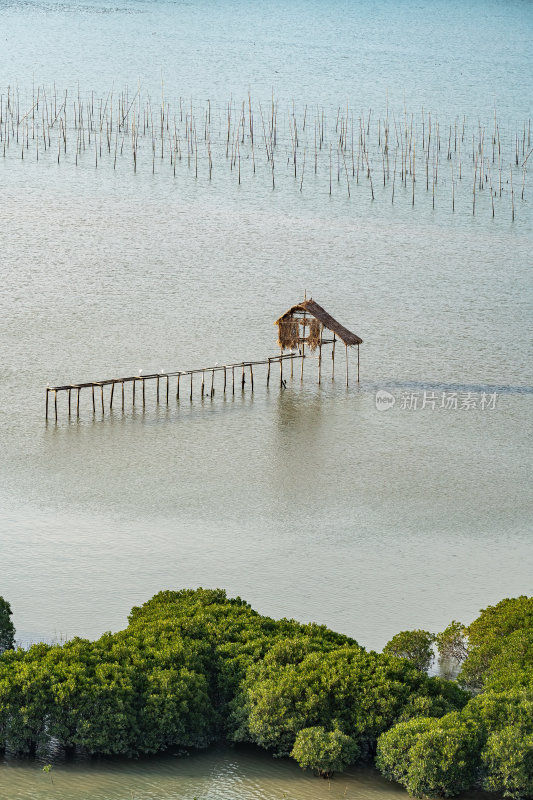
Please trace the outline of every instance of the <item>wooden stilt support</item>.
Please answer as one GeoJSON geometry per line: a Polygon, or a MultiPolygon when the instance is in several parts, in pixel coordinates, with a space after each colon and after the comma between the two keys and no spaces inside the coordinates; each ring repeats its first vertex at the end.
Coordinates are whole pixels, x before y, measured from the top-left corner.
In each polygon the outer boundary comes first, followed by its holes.
{"type": "Polygon", "coordinates": [[[250,373],[251,389],[252,393],[254,391],[254,387],[253,372],[252,366],[250,363],[250,373]]]}
{"type": "Polygon", "coordinates": [[[136,378],[133,378],[132,385],[132,405],[135,406],[136,385],[136,378]]]}
{"type": "Polygon", "coordinates": [[[332,353],[332,381],[334,381],[335,358],[335,350],[336,338],[335,333],[333,338],[332,353]]]}
{"type": "Polygon", "coordinates": [[[349,384],[348,375],[348,346],[346,345],[345,344],[346,362],[346,384],[347,388],[349,384]]]}
{"type": "Polygon", "coordinates": [[[202,376],[201,393],[202,398],[204,395],[205,375],[205,371],[202,371],[202,376]]]}
{"type": "Polygon", "coordinates": [[[80,393],[81,389],[79,386],[77,389],[77,407],[76,405],[77,418],[79,418],[80,406],[80,393]]]}
{"type": "Polygon", "coordinates": [[[267,388],[269,385],[270,376],[271,366],[271,360],[272,359],[268,358],[267,381],[267,388]]]}
{"type": "Polygon", "coordinates": [[[179,400],[180,394],[180,379],[181,375],[179,374],[178,373],[177,379],[176,398],[177,399],[179,400]]]}
{"type": "Polygon", "coordinates": [[[232,370],[232,395],[236,394],[235,393],[235,368],[233,365],[232,370]]]}
{"type": "Polygon", "coordinates": [[[68,415],[70,418],[71,414],[71,389],[68,389],[68,415]]]}
{"type": "Polygon", "coordinates": [[[224,395],[226,391],[227,377],[227,370],[225,366],[224,367],[224,389],[223,387],[224,395]]]}
{"type": "Polygon", "coordinates": [[[191,372],[190,381],[190,400],[192,403],[193,397],[193,375],[191,372]]]}
{"type": "Polygon", "coordinates": [[[210,396],[212,399],[214,396],[214,368],[212,371],[211,381],[210,396]]]}
{"type": "Polygon", "coordinates": [[[143,409],[145,406],[145,380],[146,379],[142,378],[142,395],[143,409]]]}
{"type": "Polygon", "coordinates": [[[167,374],[166,379],[166,403],[168,406],[169,402],[169,377],[167,374]]]}
{"type": "Polygon", "coordinates": [[[125,392],[124,381],[122,381],[121,384],[121,395],[122,407],[122,411],[124,412],[125,392]]]}
{"type": "Polygon", "coordinates": [[[113,382],[111,387],[110,400],[110,410],[112,409],[113,399],[115,386],[115,382],[113,382]]]}
{"type": "Polygon", "coordinates": [[[304,366],[305,350],[305,327],[306,313],[304,310],[303,320],[304,322],[302,330],[303,330],[302,336],[301,359],[301,381],[303,381],[304,366]]]}
{"type": "Polygon", "coordinates": [[[280,387],[283,388],[283,360],[281,357],[279,361],[280,367],[280,387]]]}
{"type": "Polygon", "coordinates": [[[56,423],[58,418],[57,411],[57,392],[58,391],[54,390],[54,400],[55,418],[56,423]]]}
{"type": "Polygon", "coordinates": [[[360,378],[360,360],[359,343],[357,346],[357,381],[359,384],[360,378]]]}
{"type": "Polygon", "coordinates": [[[319,346],[318,367],[318,383],[320,386],[321,382],[321,363],[322,357],[321,353],[322,349],[322,329],[321,327],[320,340],[319,346]]]}
{"type": "Polygon", "coordinates": [[[157,404],[159,404],[160,396],[160,378],[158,374],[156,381],[156,400],[157,404]]]}
{"type": "Polygon", "coordinates": [[[243,361],[242,365],[242,369],[241,388],[242,392],[244,392],[245,382],[245,366],[243,361]]]}
{"type": "Polygon", "coordinates": [[[92,388],[92,399],[93,415],[95,412],[95,388],[93,383],[92,388]]]}
{"type": "Polygon", "coordinates": [[[47,387],[46,391],[46,395],[45,414],[45,420],[48,421],[48,416],[49,396],[49,390],[47,387]]]}
{"type": "Polygon", "coordinates": [[[104,414],[105,413],[104,408],[104,390],[103,385],[100,386],[101,392],[101,406],[102,414],[104,414]]]}

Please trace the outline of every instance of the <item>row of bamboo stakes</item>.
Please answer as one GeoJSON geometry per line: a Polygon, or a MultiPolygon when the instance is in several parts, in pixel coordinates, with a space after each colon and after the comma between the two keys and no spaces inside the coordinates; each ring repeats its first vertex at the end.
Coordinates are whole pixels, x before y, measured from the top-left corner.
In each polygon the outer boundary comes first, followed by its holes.
{"type": "Polygon", "coordinates": [[[180,177],[176,170],[185,164],[195,179],[202,177],[211,182],[215,170],[230,169],[240,186],[245,177],[265,176],[275,190],[278,179],[290,176],[301,193],[308,173],[312,171],[329,195],[341,189],[349,199],[360,184],[367,184],[367,197],[375,201],[379,187],[388,191],[393,205],[401,187],[413,206],[418,195],[415,190],[419,183],[434,207],[442,200],[437,191],[441,184],[449,187],[448,205],[455,213],[460,187],[471,195],[471,211],[474,216],[480,196],[489,194],[492,218],[502,196],[510,199],[511,219],[515,219],[517,199],[525,201],[527,168],[531,152],[531,119],[526,120],[511,131],[504,131],[495,110],[491,121],[468,123],[464,115],[444,124],[422,107],[421,112],[395,111],[388,104],[380,116],[371,109],[357,114],[351,105],[327,109],[305,105],[297,110],[294,103],[285,108],[273,97],[266,102],[252,102],[251,93],[240,103],[233,99],[223,105],[205,101],[165,98],[163,81],[157,102],[140,87],[136,90],[110,91],[104,96],[41,86],[32,88],[31,97],[10,86],[0,93],[0,153],[5,157],[19,154],[21,159],[55,159],[58,163],[116,167],[124,159],[136,173],[142,167],[155,171],[166,164],[172,177],[180,177]]]}
{"type": "MultiPolygon", "coordinates": [[[[246,376],[249,375],[250,389],[254,393],[254,377],[253,368],[259,366],[267,366],[266,385],[269,386],[272,366],[279,363],[280,388],[286,388],[286,381],[283,376],[283,362],[289,360],[291,367],[290,375],[292,379],[294,360],[301,359],[301,381],[304,373],[303,364],[306,357],[303,346],[300,353],[279,354],[265,360],[241,362],[198,369],[132,376],[50,387],[46,387],[45,418],[48,422],[50,407],[50,396],[52,396],[54,418],[58,422],[58,393],[63,392],[67,395],[68,418],[75,412],[76,418],[80,417],[80,396],[82,388],[90,390],[93,414],[99,404],[101,408],[101,413],[105,413],[104,387],[110,386],[109,409],[112,410],[115,397],[115,389],[120,393],[121,411],[125,410],[126,396],[125,385],[130,382],[132,386],[131,399],[133,408],[136,403],[136,390],[139,383],[143,410],[146,405],[146,383],[154,380],[156,391],[156,403],[160,403],[162,394],[168,406],[170,398],[170,378],[176,378],[175,399],[179,400],[183,390],[182,379],[189,378],[187,389],[190,402],[193,402],[193,376],[201,374],[201,397],[215,398],[215,373],[221,373],[223,377],[223,392],[225,396],[231,383],[231,394],[235,395],[236,386],[241,385],[241,393],[245,390],[246,376]],[[99,390],[98,401],[95,393],[99,390]]],[[[318,360],[318,382],[321,383],[322,356],[322,344],[333,343],[332,354],[332,380],[334,380],[335,339],[321,342],[318,360]]],[[[348,361],[348,349],[346,345],[346,386],[349,386],[348,361]]],[[[360,379],[360,362],[358,345],[357,350],[357,383],[360,379]]]]}

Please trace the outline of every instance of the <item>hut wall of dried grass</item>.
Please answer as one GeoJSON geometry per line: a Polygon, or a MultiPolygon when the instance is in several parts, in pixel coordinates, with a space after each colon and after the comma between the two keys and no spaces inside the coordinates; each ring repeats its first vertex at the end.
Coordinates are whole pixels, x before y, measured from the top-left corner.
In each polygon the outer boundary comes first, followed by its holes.
{"type": "Polygon", "coordinates": [[[363,340],[342,325],[312,299],[306,300],[288,309],[275,323],[278,327],[278,343],[281,348],[291,350],[299,347],[300,343],[305,343],[312,352],[321,344],[324,328],[330,331],[347,346],[360,345],[363,340]]]}

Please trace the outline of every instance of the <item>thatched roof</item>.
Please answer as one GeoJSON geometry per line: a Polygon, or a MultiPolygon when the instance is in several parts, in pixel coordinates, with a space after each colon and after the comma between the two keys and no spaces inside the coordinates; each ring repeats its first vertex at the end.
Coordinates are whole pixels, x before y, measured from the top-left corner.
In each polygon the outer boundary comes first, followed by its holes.
{"type": "Polygon", "coordinates": [[[275,324],[279,325],[279,323],[286,321],[296,313],[305,313],[315,318],[326,328],[334,333],[344,343],[349,346],[361,344],[363,340],[355,334],[350,331],[333,318],[328,312],[312,299],[307,299],[287,310],[283,315],[276,320],[275,324]]]}

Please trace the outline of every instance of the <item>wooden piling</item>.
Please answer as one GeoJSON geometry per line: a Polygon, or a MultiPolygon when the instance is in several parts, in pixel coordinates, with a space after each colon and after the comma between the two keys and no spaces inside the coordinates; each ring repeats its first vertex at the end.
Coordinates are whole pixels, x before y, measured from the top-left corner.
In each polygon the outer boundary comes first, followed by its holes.
{"type": "Polygon", "coordinates": [[[268,388],[269,384],[270,376],[271,364],[271,360],[272,359],[268,358],[267,378],[267,382],[266,383],[268,388]]]}
{"type": "Polygon", "coordinates": [[[359,384],[360,380],[360,351],[359,344],[357,344],[357,381],[359,384]]]}
{"type": "Polygon", "coordinates": [[[250,372],[251,389],[252,393],[254,391],[254,387],[253,374],[252,364],[250,364],[250,368],[249,366],[250,372]]]}
{"type": "Polygon", "coordinates": [[[146,379],[142,378],[142,395],[143,409],[145,406],[145,380],[146,379]]]}
{"type": "Polygon", "coordinates": [[[335,333],[333,337],[332,354],[332,383],[334,380],[335,358],[335,351],[336,337],[335,333]]]}
{"type": "Polygon", "coordinates": [[[193,375],[191,371],[190,380],[190,400],[192,403],[193,397],[193,375]]]}
{"type": "Polygon", "coordinates": [[[110,400],[110,410],[112,409],[114,392],[115,387],[115,383],[114,380],[111,387],[110,400]]]}
{"type": "Polygon", "coordinates": [[[71,413],[71,389],[68,389],[68,415],[70,419],[71,413]]]}
{"type": "MultiPolygon", "coordinates": [[[[322,349],[322,328],[321,326],[320,339],[319,346],[318,367],[318,383],[320,386],[321,382],[321,371],[322,349]]],[[[291,359],[291,363],[292,365],[292,361],[291,359]]]]}
{"type": "Polygon", "coordinates": [[[213,398],[214,394],[214,376],[215,370],[213,369],[212,371],[211,380],[210,397],[213,398]]]}
{"type": "Polygon", "coordinates": [[[301,383],[303,380],[304,363],[305,351],[305,334],[306,330],[305,326],[306,318],[306,313],[304,309],[303,318],[303,327],[302,325],[303,331],[302,338],[301,357],[302,355],[301,364],[301,383]]]}
{"type": "Polygon", "coordinates": [[[346,364],[346,384],[347,388],[349,384],[348,367],[348,346],[346,345],[345,344],[346,364]]]}
{"type": "Polygon", "coordinates": [[[180,393],[180,374],[178,374],[177,378],[176,395],[176,399],[178,399],[179,401],[180,393]]]}
{"type": "Polygon", "coordinates": [[[102,384],[100,385],[101,393],[101,404],[102,414],[106,413],[105,412],[104,407],[104,389],[102,384]]]}
{"type": "Polygon", "coordinates": [[[57,424],[58,415],[57,412],[57,390],[54,390],[54,402],[55,416],[55,420],[57,424]]]}
{"type": "Polygon", "coordinates": [[[232,370],[232,395],[236,394],[235,393],[235,368],[233,365],[232,370]]]}
{"type": "Polygon", "coordinates": [[[47,387],[46,391],[46,395],[45,414],[45,420],[48,421],[48,417],[49,397],[49,390],[47,387]]]}
{"type": "Polygon", "coordinates": [[[223,390],[224,394],[226,393],[227,377],[227,369],[225,365],[223,370],[224,376],[224,381],[223,390]]]}
{"type": "Polygon", "coordinates": [[[121,384],[121,399],[122,411],[124,412],[125,392],[124,381],[122,381],[121,384]]]}
{"type": "Polygon", "coordinates": [[[168,406],[169,402],[169,377],[167,374],[166,379],[166,403],[168,406]]]}
{"type": "Polygon", "coordinates": [[[242,369],[241,388],[242,392],[244,392],[245,382],[245,366],[243,361],[242,365],[242,369]]]}
{"type": "Polygon", "coordinates": [[[77,389],[77,405],[76,410],[77,414],[77,418],[79,418],[80,406],[80,393],[81,389],[79,386],[77,389]]]}
{"type": "Polygon", "coordinates": [[[95,388],[93,383],[92,388],[92,399],[93,415],[95,412],[95,392],[94,390],[95,388]]]}
{"type": "Polygon", "coordinates": [[[160,379],[159,374],[156,379],[156,400],[157,404],[159,404],[160,396],[160,379]]]}

